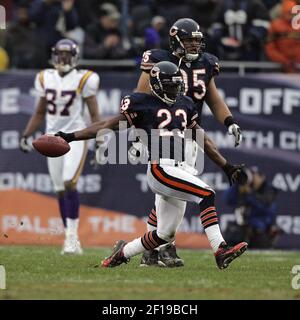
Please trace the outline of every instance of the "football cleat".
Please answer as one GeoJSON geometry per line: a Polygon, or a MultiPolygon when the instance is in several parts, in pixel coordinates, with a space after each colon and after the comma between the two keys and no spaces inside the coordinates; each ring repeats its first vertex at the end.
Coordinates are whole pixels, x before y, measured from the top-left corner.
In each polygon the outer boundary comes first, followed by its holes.
{"type": "Polygon", "coordinates": [[[219,269],[223,269],[227,268],[232,261],[236,258],[243,254],[246,250],[248,246],[249,245],[245,242],[238,243],[238,244],[232,247],[231,247],[224,242],[222,242],[219,247],[215,255],[216,262],[219,269]]]}
{"type": "Polygon", "coordinates": [[[157,250],[146,250],[143,254],[143,255],[141,259],[140,265],[141,267],[154,266],[159,266],[158,261],[158,256],[159,254],[157,250]]]}
{"type": "Polygon", "coordinates": [[[104,259],[101,263],[101,266],[106,268],[111,267],[115,267],[120,265],[123,263],[127,263],[131,260],[124,256],[123,249],[126,244],[128,243],[124,242],[126,241],[120,240],[118,241],[117,241],[113,249],[112,253],[109,257],[104,259]]]}
{"type": "Polygon", "coordinates": [[[158,262],[159,266],[164,267],[170,267],[168,268],[175,267],[180,267],[184,266],[184,260],[180,258],[177,254],[175,245],[173,244],[169,244],[165,246],[161,247],[158,256],[158,262]]]}
{"type": "Polygon", "coordinates": [[[80,242],[77,236],[72,235],[70,236],[71,235],[67,236],[64,242],[63,248],[61,252],[62,255],[67,254],[80,255],[84,254],[83,253],[80,242]]]}

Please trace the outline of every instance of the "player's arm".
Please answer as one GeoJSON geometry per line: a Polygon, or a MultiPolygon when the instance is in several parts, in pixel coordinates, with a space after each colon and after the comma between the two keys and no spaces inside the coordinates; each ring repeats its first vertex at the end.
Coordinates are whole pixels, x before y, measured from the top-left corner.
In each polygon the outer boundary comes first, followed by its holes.
{"type": "Polygon", "coordinates": [[[127,123],[126,117],[122,114],[104,121],[99,121],[84,129],[79,131],[77,131],[70,133],[65,133],[60,131],[54,135],[61,136],[65,141],[69,142],[81,140],[86,140],[96,138],[97,134],[101,129],[101,135],[104,135],[110,131],[108,130],[118,130],[120,121],[126,121],[127,123]]]}
{"type": "Polygon", "coordinates": [[[139,79],[135,92],[143,93],[147,93],[147,94],[151,93],[151,88],[150,90],[149,82],[150,78],[149,73],[142,71],[142,72],[139,79]]]}
{"type": "Polygon", "coordinates": [[[43,122],[44,121],[47,109],[47,101],[45,97],[41,97],[39,100],[37,107],[34,113],[31,117],[23,133],[23,137],[28,137],[32,135],[41,125],[43,122]]]}
{"type": "Polygon", "coordinates": [[[239,145],[242,139],[241,131],[239,126],[233,118],[232,114],[224,101],[219,94],[213,77],[209,83],[208,87],[208,91],[205,100],[217,120],[218,120],[225,125],[228,129],[229,134],[233,134],[235,138],[235,146],[239,145]]]}
{"type": "Polygon", "coordinates": [[[98,105],[97,99],[95,95],[84,99],[84,100],[87,105],[91,119],[92,124],[93,123],[98,122],[100,121],[100,117],[98,105]]]}
{"type": "Polygon", "coordinates": [[[135,91],[135,92],[142,93],[147,93],[147,94],[151,93],[150,84],[149,86],[150,77],[149,75],[150,71],[155,64],[155,63],[159,62],[159,61],[151,49],[143,53],[143,55],[141,63],[140,68],[142,72],[138,81],[137,87],[135,91]]]}
{"type": "Polygon", "coordinates": [[[22,137],[20,141],[20,149],[24,152],[29,152],[32,148],[28,145],[27,138],[30,136],[41,126],[45,118],[46,113],[47,109],[47,101],[45,97],[40,97],[37,107],[34,113],[31,117],[22,135],[22,137]]]}
{"type": "MultiPolygon", "coordinates": [[[[228,178],[230,185],[238,180],[244,179],[244,174],[242,171],[243,165],[233,165],[228,162],[222,155],[219,151],[213,140],[208,137],[206,133],[204,133],[204,151],[211,160],[224,171],[228,178]]],[[[193,129],[194,130],[201,129],[200,125],[196,125],[193,129]]]]}

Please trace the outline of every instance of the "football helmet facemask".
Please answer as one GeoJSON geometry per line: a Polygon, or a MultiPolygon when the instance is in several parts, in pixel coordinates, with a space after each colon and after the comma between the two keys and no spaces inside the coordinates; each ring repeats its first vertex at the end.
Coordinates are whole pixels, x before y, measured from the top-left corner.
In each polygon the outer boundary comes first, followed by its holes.
{"type": "Polygon", "coordinates": [[[173,53],[181,57],[185,58],[186,61],[194,61],[200,56],[203,51],[205,47],[204,38],[203,34],[200,30],[199,24],[193,20],[188,18],[184,18],[176,21],[170,29],[169,33],[169,37],[170,47],[173,53]]]}
{"type": "Polygon", "coordinates": [[[63,39],[59,41],[58,41],[54,47],[52,49],[52,63],[55,68],[59,71],[63,73],[67,73],[76,67],[78,62],[79,56],[79,48],[77,44],[72,40],[68,39],[63,39]]]}
{"type": "Polygon", "coordinates": [[[164,61],[158,63],[154,65],[150,72],[150,87],[153,94],[166,103],[170,105],[175,103],[178,96],[184,92],[184,84],[181,72],[177,66],[170,62],[164,61]]]}

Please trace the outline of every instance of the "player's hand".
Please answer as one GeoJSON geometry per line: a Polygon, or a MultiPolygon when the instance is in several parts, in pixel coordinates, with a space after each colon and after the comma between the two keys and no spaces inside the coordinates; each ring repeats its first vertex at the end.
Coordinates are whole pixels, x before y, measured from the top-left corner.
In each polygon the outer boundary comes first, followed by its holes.
{"type": "Polygon", "coordinates": [[[230,184],[230,186],[235,183],[242,185],[244,185],[247,181],[247,176],[244,170],[245,165],[244,164],[240,165],[232,165],[228,163],[226,163],[226,165],[222,168],[225,173],[226,174],[230,184]]]}
{"type": "Polygon", "coordinates": [[[21,139],[19,144],[20,150],[24,152],[25,153],[29,153],[32,149],[32,147],[28,144],[27,137],[23,136],[21,139]]]}
{"type": "Polygon", "coordinates": [[[75,140],[74,137],[75,139],[74,133],[65,133],[61,131],[60,131],[56,133],[55,132],[55,136],[59,136],[65,140],[65,141],[69,143],[70,142],[75,140]]]}
{"type": "Polygon", "coordinates": [[[129,158],[131,163],[135,163],[147,156],[147,149],[145,145],[142,142],[138,141],[134,141],[136,142],[132,142],[132,144],[128,151],[128,158],[129,158]]]}
{"type": "Polygon", "coordinates": [[[242,139],[242,135],[240,127],[236,124],[233,124],[228,127],[228,132],[230,135],[234,135],[235,141],[235,147],[236,147],[241,143],[242,139]]]}

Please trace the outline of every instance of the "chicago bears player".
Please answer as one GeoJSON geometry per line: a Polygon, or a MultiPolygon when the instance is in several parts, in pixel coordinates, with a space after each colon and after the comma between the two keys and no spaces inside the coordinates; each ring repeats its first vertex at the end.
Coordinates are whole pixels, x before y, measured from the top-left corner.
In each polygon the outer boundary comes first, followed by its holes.
{"type": "MultiPolygon", "coordinates": [[[[37,74],[35,81],[35,88],[40,98],[39,99],[36,110],[29,121],[24,131],[23,136],[20,142],[20,147],[22,151],[27,152],[31,150],[27,140],[40,126],[46,117],[46,133],[53,134],[60,130],[70,131],[83,129],[86,125],[83,116],[83,105],[82,98],[88,108],[92,122],[99,121],[99,111],[96,95],[99,85],[99,76],[94,72],[87,70],[77,70],[76,66],[78,62],[79,54],[79,50],[78,46],[74,41],[67,39],[61,39],[52,50],[52,62],[55,69],[49,69],[43,70],[37,74]]],[[[59,208],[65,229],[65,239],[62,254],[82,254],[81,246],[78,236],[79,212],[80,203],[76,185],[83,168],[87,152],[87,145],[83,140],[71,143],[71,151],[62,157],[54,158],[47,158],[48,169],[56,192],[58,197],[59,208]]]]}
{"type": "MultiPolygon", "coordinates": [[[[102,261],[102,267],[114,267],[128,261],[131,257],[148,250],[152,250],[162,245],[173,241],[178,227],[182,220],[185,210],[183,210],[186,201],[199,204],[202,223],[215,255],[217,264],[220,269],[226,268],[234,259],[242,254],[247,249],[247,243],[243,242],[233,247],[229,247],[224,240],[219,227],[216,209],[214,204],[215,192],[198,177],[185,170],[185,163],[182,152],[178,152],[177,146],[184,143],[184,135],[188,129],[192,129],[194,133],[193,138],[200,127],[197,123],[198,113],[192,100],[181,94],[184,87],[180,70],[176,65],[170,62],[161,62],[154,65],[150,72],[150,86],[152,94],[135,93],[125,97],[121,104],[121,115],[105,121],[97,123],[83,130],[70,133],[59,132],[55,135],[61,136],[68,142],[95,138],[99,130],[104,130],[99,134],[106,134],[105,129],[119,129],[119,121],[126,120],[130,126],[146,131],[147,138],[143,137],[142,141],[147,144],[149,155],[149,160],[147,176],[148,184],[153,192],[160,195],[162,201],[157,201],[157,229],[148,232],[142,236],[128,243],[121,240],[117,242],[110,257],[102,261]],[[170,137],[170,152],[166,156],[164,140],[166,136],[170,137]],[[159,141],[154,148],[152,137],[158,132],[159,141]]],[[[230,176],[232,180],[237,179],[240,171],[240,166],[231,166],[217,150],[211,140],[204,137],[204,149],[208,156],[230,176]]]]}
{"type": "MultiPolygon", "coordinates": [[[[229,134],[233,134],[235,139],[235,146],[240,144],[242,137],[240,129],[227,106],[218,93],[214,79],[219,73],[219,65],[218,60],[215,56],[203,51],[205,47],[203,35],[198,24],[193,19],[184,18],[176,21],[169,31],[170,50],[155,49],[146,51],[143,55],[141,66],[142,73],[139,80],[136,92],[150,93],[149,80],[149,73],[154,64],[161,61],[169,61],[179,66],[183,76],[185,87],[185,94],[193,100],[197,107],[199,116],[196,123],[201,124],[201,114],[204,101],[207,103],[215,118],[225,125],[228,129],[229,134]]],[[[141,266],[154,265],[158,265],[168,267],[184,266],[184,261],[178,257],[174,244],[169,244],[160,248],[159,253],[150,251],[145,253],[141,260],[141,266]]],[[[157,223],[156,210],[154,206],[148,217],[147,228],[149,232],[157,228],[157,223]]],[[[195,143],[193,155],[188,161],[191,166],[195,165],[197,154],[197,146],[195,143]]],[[[138,143],[133,143],[131,154],[141,151],[141,145],[138,143]]],[[[162,201],[157,194],[155,202],[162,201]]]]}

